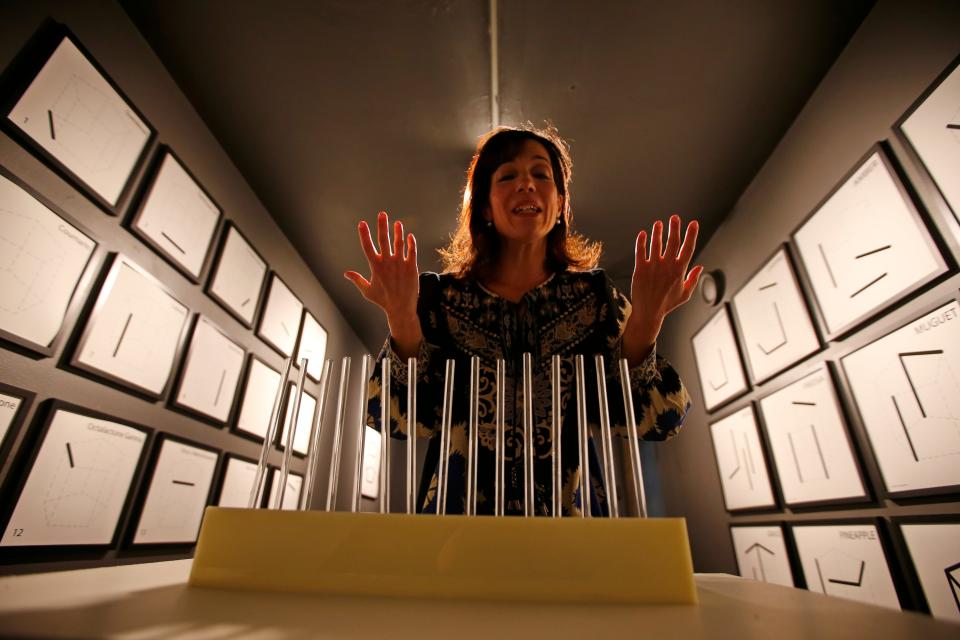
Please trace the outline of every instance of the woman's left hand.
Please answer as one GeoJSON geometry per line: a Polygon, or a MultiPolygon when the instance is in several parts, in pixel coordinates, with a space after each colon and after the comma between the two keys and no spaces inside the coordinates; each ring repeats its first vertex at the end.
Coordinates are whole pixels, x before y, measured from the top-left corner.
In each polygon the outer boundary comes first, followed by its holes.
{"type": "Polygon", "coordinates": [[[681,222],[679,215],[670,216],[666,247],[663,242],[663,221],[655,221],[649,240],[649,254],[647,246],[648,235],[646,230],[640,231],[636,240],[635,266],[631,283],[631,298],[633,309],[624,332],[624,346],[628,360],[637,361],[647,354],[655,342],[665,316],[688,301],[695,290],[703,267],[698,265],[687,271],[695,249],[699,223],[695,221],[688,223],[682,245],[680,240],[681,222]]]}

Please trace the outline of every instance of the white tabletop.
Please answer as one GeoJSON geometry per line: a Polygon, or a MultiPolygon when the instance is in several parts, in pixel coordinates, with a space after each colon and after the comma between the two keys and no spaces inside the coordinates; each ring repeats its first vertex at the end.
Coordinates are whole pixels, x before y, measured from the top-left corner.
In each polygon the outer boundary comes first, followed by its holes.
{"type": "Polygon", "coordinates": [[[192,560],[176,561],[0,578],[0,635],[7,637],[104,637],[144,640],[174,638],[178,640],[305,638],[404,638],[445,637],[464,638],[537,637],[594,639],[613,637],[767,639],[903,638],[928,640],[960,638],[960,627],[911,612],[899,612],[721,574],[697,574],[699,606],[564,606],[321,596],[192,588],[186,584],[192,560]]]}

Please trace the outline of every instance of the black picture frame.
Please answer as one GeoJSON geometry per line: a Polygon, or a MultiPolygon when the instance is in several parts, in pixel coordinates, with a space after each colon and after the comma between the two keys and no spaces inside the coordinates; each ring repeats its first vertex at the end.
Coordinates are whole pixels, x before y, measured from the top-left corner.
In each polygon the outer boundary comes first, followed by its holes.
{"type": "Polygon", "coordinates": [[[745,367],[743,354],[733,319],[729,303],[722,303],[694,333],[691,339],[691,350],[697,370],[697,379],[706,412],[711,413],[729,405],[750,392],[751,387],[750,378],[745,367]],[[697,337],[711,325],[720,314],[725,314],[726,320],[730,326],[730,333],[738,361],[736,369],[743,378],[744,384],[743,388],[711,404],[707,399],[707,393],[702,374],[703,368],[695,344],[697,337]]]}
{"type": "MultiPolygon", "coordinates": [[[[769,521],[765,522],[751,521],[735,521],[728,524],[728,529],[730,536],[730,547],[735,559],[739,575],[746,578],[743,567],[740,562],[740,558],[737,552],[736,545],[732,531],[737,528],[775,528],[779,529],[784,546],[787,562],[791,576],[791,585],[782,585],[804,588],[805,584],[802,578],[802,573],[797,565],[797,559],[796,552],[791,535],[784,521],[769,521]]],[[[758,559],[758,564],[762,567],[762,560],[758,559]]]]}
{"type": "MultiPolygon", "coordinates": [[[[66,26],[48,18],[19,53],[0,81],[0,107],[2,111],[2,128],[62,177],[77,188],[109,215],[119,216],[131,196],[136,180],[152,150],[157,137],[157,131],[142,113],[79,40],[66,26]],[[140,124],[145,128],[145,138],[123,181],[116,198],[112,201],[47,149],[37,140],[19,126],[13,123],[10,117],[20,101],[34,84],[41,72],[63,43],[68,43],[67,47],[74,47],[122,103],[136,118],[127,115],[135,127],[141,129],[140,124]]],[[[56,139],[53,110],[48,108],[50,138],[56,139]]]]}
{"type": "Polygon", "coordinates": [[[0,394],[16,398],[20,401],[14,411],[5,432],[0,437],[0,466],[13,454],[13,445],[26,421],[26,417],[37,396],[35,392],[0,382],[0,394]]]}
{"type": "MultiPolygon", "coordinates": [[[[276,448],[282,452],[285,451],[284,433],[287,411],[292,409],[295,390],[297,386],[295,381],[287,380],[284,389],[284,394],[280,409],[280,420],[274,442],[276,448]]],[[[309,455],[310,439],[308,436],[306,453],[299,451],[296,447],[296,437],[299,415],[291,415],[291,428],[293,432],[293,440],[292,455],[298,458],[305,458],[309,455]]],[[[311,417],[309,428],[311,434],[319,408],[319,399],[307,389],[305,383],[303,391],[303,396],[309,396],[314,403],[314,407],[311,417]]]]}
{"type": "Polygon", "coordinates": [[[308,324],[311,320],[323,333],[324,352],[323,357],[308,362],[307,371],[307,378],[318,384],[321,380],[324,363],[329,342],[329,333],[323,325],[306,307],[304,307],[297,341],[293,352],[295,355],[293,362],[293,366],[298,370],[305,342],[309,328],[308,324]]]}
{"type": "MultiPolygon", "coordinates": [[[[222,208],[203,185],[197,177],[169,145],[160,145],[149,170],[149,178],[145,185],[144,190],[127,223],[129,231],[176,269],[193,284],[199,284],[207,271],[212,260],[214,243],[224,217],[222,208]],[[198,270],[196,274],[172,252],[141,226],[146,209],[157,192],[159,178],[168,159],[176,163],[185,173],[196,187],[216,210],[216,216],[205,242],[198,270]]],[[[186,254],[182,246],[183,239],[174,239],[167,235],[165,231],[160,232],[174,248],[186,254]]]]}
{"type": "MultiPolygon", "coordinates": [[[[270,302],[277,282],[288,291],[300,306],[294,317],[288,318],[293,329],[299,333],[300,323],[302,319],[303,303],[293,290],[276,272],[271,271],[268,278],[269,285],[265,294],[255,334],[283,358],[290,358],[294,357],[299,335],[293,335],[289,353],[284,350],[283,346],[273,339],[270,333],[272,328],[266,326],[268,321],[267,317],[271,310],[270,302]]],[[[281,321],[282,326],[289,332],[289,328],[281,321]]]]}
{"type": "Polygon", "coordinates": [[[206,294],[240,323],[244,328],[253,329],[261,311],[261,305],[264,300],[266,291],[270,281],[269,276],[271,272],[268,262],[249,239],[233,221],[226,220],[218,243],[215,260],[205,287],[206,294]],[[215,290],[215,285],[223,267],[224,256],[231,233],[236,233],[242,241],[264,264],[264,272],[257,290],[256,300],[251,300],[253,305],[249,320],[245,318],[233,305],[215,290]]]}
{"type": "Polygon", "coordinates": [[[21,452],[7,476],[7,485],[3,487],[0,517],[0,535],[6,532],[23,491],[29,480],[55,416],[60,411],[100,420],[116,423],[143,433],[144,439],[109,541],[105,543],[87,543],[73,542],[58,544],[15,547],[0,547],[0,561],[19,561],[35,557],[48,557],[52,553],[54,557],[62,559],[66,554],[85,552],[91,550],[115,548],[119,543],[122,529],[129,517],[140,484],[144,474],[148,456],[155,434],[153,429],[135,422],[57,399],[52,399],[42,402],[21,446],[21,452]]]}
{"type": "MultiPolygon", "coordinates": [[[[76,344],[66,364],[72,369],[130,392],[155,400],[163,398],[168,392],[173,382],[175,367],[183,350],[191,315],[190,309],[177,298],[167,286],[133,261],[122,254],[116,253],[109,256],[103,279],[96,296],[91,298],[87,305],[91,305],[84,322],[78,323],[76,344]],[[129,268],[183,309],[183,320],[170,356],[164,382],[159,390],[153,390],[137,382],[126,379],[109,371],[85,362],[81,359],[88,341],[95,328],[122,268],[129,268]]],[[[118,350],[132,318],[131,313],[117,344],[118,350]]]]}
{"type": "MultiPolygon", "coordinates": [[[[711,448],[713,454],[714,468],[717,484],[721,489],[725,510],[732,514],[744,514],[767,513],[777,511],[783,503],[776,472],[758,419],[758,411],[755,403],[751,401],[722,415],[713,416],[709,424],[711,448]],[[713,426],[749,409],[752,413],[753,423],[757,433],[757,444],[764,463],[760,465],[753,461],[754,468],[761,467],[766,472],[771,494],[771,499],[769,503],[731,507],[728,500],[723,474],[721,470],[720,457],[716,445],[716,439],[713,426]]],[[[741,460],[738,453],[738,466],[741,460]]],[[[744,462],[747,466],[749,470],[749,462],[744,462]]]]}
{"type": "MultiPolygon", "coordinates": [[[[263,443],[264,437],[240,427],[240,421],[253,367],[255,362],[275,373],[279,381],[279,388],[283,390],[282,372],[276,369],[263,359],[251,351],[248,355],[246,367],[241,375],[241,379],[237,394],[237,400],[234,417],[230,422],[230,431],[235,434],[258,443],[263,443]]],[[[284,411],[284,401],[282,397],[278,411],[284,411]]]]}
{"type": "MultiPolygon", "coordinates": [[[[284,510],[281,503],[275,507],[273,506],[274,498],[273,486],[279,479],[281,471],[278,467],[270,466],[268,468],[269,473],[265,474],[266,482],[264,493],[264,508],[279,510],[284,510]]],[[[305,488],[306,479],[304,475],[293,471],[289,469],[288,476],[300,478],[301,484],[297,499],[297,508],[288,510],[299,510],[299,506],[303,498],[303,492],[305,488]]],[[[287,498],[285,493],[284,498],[287,498]]]]}
{"type": "Polygon", "coordinates": [[[58,330],[50,342],[45,345],[0,327],[0,340],[38,355],[48,357],[53,357],[69,334],[68,326],[77,316],[97,271],[96,267],[101,251],[101,245],[97,238],[71,216],[5,167],[0,166],[0,175],[21,189],[65,223],[93,242],[93,247],[67,301],[58,330]]]}
{"type": "MultiPolygon", "coordinates": [[[[900,569],[904,576],[907,590],[910,596],[915,610],[932,616],[933,614],[908,543],[902,529],[903,525],[940,525],[944,524],[960,526],[960,514],[932,514],[912,516],[895,516],[890,519],[890,531],[895,554],[900,562],[900,569]]],[[[960,586],[954,591],[957,598],[957,607],[960,611],[960,586]]],[[[956,571],[960,571],[959,565],[956,571]]]]}
{"type": "MultiPolygon", "coordinates": [[[[211,504],[218,506],[222,506],[223,494],[231,461],[237,461],[257,467],[258,463],[256,460],[230,452],[225,452],[222,458],[222,464],[217,476],[213,493],[214,498],[211,504]]],[[[264,473],[263,483],[265,488],[260,497],[260,500],[254,508],[262,508],[265,504],[267,489],[268,473],[264,473]]],[[[235,508],[247,508],[244,506],[235,508]]]]}

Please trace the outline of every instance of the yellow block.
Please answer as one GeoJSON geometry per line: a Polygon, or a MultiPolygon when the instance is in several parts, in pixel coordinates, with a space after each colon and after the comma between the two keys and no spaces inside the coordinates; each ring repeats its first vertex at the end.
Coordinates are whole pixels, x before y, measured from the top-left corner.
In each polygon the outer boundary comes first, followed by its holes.
{"type": "Polygon", "coordinates": [[[683,604],[697,603],[685,519],[611,519],[487,517],[256,510],[207,507],[190,576],[190,585],[217,588],[356,595],[553,602],[683,604]]]}

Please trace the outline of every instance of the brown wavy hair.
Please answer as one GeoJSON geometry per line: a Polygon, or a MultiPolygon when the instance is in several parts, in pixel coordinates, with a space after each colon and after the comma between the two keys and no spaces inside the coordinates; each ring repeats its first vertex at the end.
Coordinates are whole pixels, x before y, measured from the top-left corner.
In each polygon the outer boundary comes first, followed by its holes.
{"type": "Polygon", "coordinates": [[[483,214],[489,205],[489,196],[493,174],[499,166],[516,158],[528,139],[542,144],[549,153],[555,184],[562,201],[559,223],[548,233],[546,265],[550,273],[568,270],[581,271],[595,268],[602,252],[602,243],[591,241],[572,229],[572,213],[569,186],[572,176],[572,163],[568,146],[553,126],[541,129],[529,126],[520,128],[499,127],[482,136],[469,166],[457,226],[447,246],[439,250],[445,272],[460,277],[484,277],[496,263],[500,253],[500,237],[494,227],[487,225],[483,214]]]}

